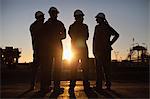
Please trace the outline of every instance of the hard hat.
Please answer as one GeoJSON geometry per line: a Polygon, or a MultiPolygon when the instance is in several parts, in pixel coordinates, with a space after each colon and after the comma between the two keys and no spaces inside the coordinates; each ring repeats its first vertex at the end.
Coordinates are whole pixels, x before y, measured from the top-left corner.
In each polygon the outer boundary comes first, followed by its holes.
{"type": "Polygon", "coordinates": [[[96,18],[100,18],[105,19],[105,14],[103,13],[99,13],[94,17],[96,18]]]}
{"type": "Polygon", "coordinates": [[[48,12],[49,13],[54,12],[59,13],[59,12],[56,7],[51,7],[48,12]]]}
{"type": "Polygon", "coordinates": [[[39,11],[38,10],[35,14],[35,18],[39,18],[37,17],[42,16],[45,14],[43,12],[39,11]]]}
{"type": "Polygon", "coordinates": [[[75,10],[74,15],[75,16],[80,16],[78,15],[83,16],[84,16],[84,13],[80,10],[75,10]]]}

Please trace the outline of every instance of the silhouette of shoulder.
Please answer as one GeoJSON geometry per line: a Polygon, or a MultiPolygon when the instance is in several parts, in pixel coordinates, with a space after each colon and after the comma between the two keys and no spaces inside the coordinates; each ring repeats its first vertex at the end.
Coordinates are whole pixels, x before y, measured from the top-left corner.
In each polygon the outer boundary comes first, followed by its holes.
{"type": "Polygon", "coordinates": [[[65,25],[59,20],[57,20],[57,23],[63,25],[65,25]]]}
{"type": "Polygon", "coordinates": [[[88,30],[88,26],[87,25],[83,23],[79,24],[75,22],[74,23],[70,25],[68,33],[72,39],[83,38],[85,39],[83,40],[88,40],[89,34],[88,30]]]}
{"type": "Polygon", "coordinates": [[[36,32],[34,33],[39,32],[41,32],[39,31],[43,28],[43,24],[38,22],[39,21],[36,21],[30,25],[30,31],[32,32],[36,32]]]}
{"type": "Polygon", "coordinates": [[[119,35],[110,25],[106,24],[102,25],[96,25],[95,28],[96,33],[97,31],[101,31],[104,30],[108,32],[106,33],[109,33],[111,35],[119,35]]]}
{"type": "MultiPolygon", "coordinates": [[[[74,22],[74,23],[69,26],[79,25],[78,23],[74,22]]],[[[84,23],[79,24],[82,25],[88,27],[87,24],[84,23]]]]}
{"type": "Polygon", "coordinates": [[[75,22],[69,26],[69,30],[74,28],[78,28],[79,29],[80,28],[88,30],[88,26],[86,24],[82,23],[83,24],[78,24],[75,22]]]}
{"type": "Polygon", "coordinates": [[[37,21],[36,23],[36,21],[34,22],[30,25],[30,31],[34,31],[33,30],[36,26],[37,21]]]}
{"type": "Polygon", "coordinates": [[[55,24],[64,25],[61,21],[57,20],[48,19],[44,24],[46,25],[51,24],[55,24]]]}

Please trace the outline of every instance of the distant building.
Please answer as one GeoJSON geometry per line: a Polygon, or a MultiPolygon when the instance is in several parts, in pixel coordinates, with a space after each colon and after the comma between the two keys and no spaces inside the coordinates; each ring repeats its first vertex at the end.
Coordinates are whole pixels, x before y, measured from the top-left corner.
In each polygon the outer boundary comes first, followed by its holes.
{"type": "Polygon", "coordinates": [[[138,46],[134,46],[130,49],[130,53],[128,55],[127,60],[129,60],[131,62],[137,62],[148,63],[150,58],[150,56],[147,51],[147,48],[146,48],[142,46],[136,45],[138,46]]]}
{"type": "Polygon", "coordinates": [[[13,65],[18,63],[18,59],[22,56],[20,56],[21,53],[18,48],[9,47],[5,47],[5,49],[0,48],[0,63],[3,64],[9,65],[13,65]]]}

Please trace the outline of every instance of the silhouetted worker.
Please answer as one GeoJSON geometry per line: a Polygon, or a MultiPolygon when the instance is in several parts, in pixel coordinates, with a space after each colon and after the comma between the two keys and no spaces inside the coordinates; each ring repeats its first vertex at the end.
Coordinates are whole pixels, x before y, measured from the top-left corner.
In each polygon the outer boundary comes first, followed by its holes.
{"type": "Polygon", "coordinates": [[[39,11],[38,10],[35,14],[36,21],[35,22],[31,24],[30,29],[32,40],[33,55],[33,59],[32,70],[32,78],[31,85],[31,89],[34,89],[35,84],[36,76],[38,69],[38,68],[40,64],[39,65],[40,59],[40,54],[39,56],[40,52],[39,49],[40,51],[40,38],[41,40],[40,35],[43,31],[42,32],[44,22],[44,18],[45,20],[43,12],[39,11]]]}
{"type": "Polygon", "coordinates": [[[84,78],[83,82],[84,88],[85,91],[89,89],[90,87],[90,83],[88,81],[88,48],[86,42],[87,39],[88,41],[89,35],[88,27],[87,25],[83,23],[84,18],[83,17],[84,15],[82,11],[80,10],[75,10],[74,14],[75,20],[75,22],[71,25],[70,25],[68,33],[71,38],[71,45],[74,55],[73,62],[74,64],[72,69],[71,70],[72,76],[72,80],[70,81],[70,85],[69,92],[73,92],[74,90],[75,84],[76,86],[76,81],[77,67],[79,63],[80,62],[83,69],[83,74],[84,78]]]}
{"type": "Polygon", "coordinates": [[[102,80],[103,76],[102,76],[104,72],[105,80],[106,80],[105,85],[108,88],[106,89],[110,89],[111,87],[110,71],[111,59],[111,49],[112,51],[111,45],[118,39],[119,35],[114,29],[110,26],[105,18],[105,17],[104,13],[98,13],[96,17],[95,17],[98,24],[99,25],[96,25],[94,33],[93,44],[93,53],[95,57],[96,61],[96,70],[97,74],[96,87],[95,89],[98,91],[101,91],[102,89],[102,80]],[[114,36],[112,40],[110,40],[111,36],[114,36]]]}
{"type": "Polygon", "coordinates": [[[62,61],[62,57],[63,49],[62,42],[61,40],[66,38],[66,30],[63,23],[61,21],[57,20],[58,15],[59,11],[55,7],[51,7],[48,12],[50,16],[50,18],[45,22],[44,26],[46,35],[47,35],[47,38],[45,38],[49,41],[47,41],[48,51],[49,49],[48,53],[50,57],[49,61],[51,65],[50,64],[51,68],[54,62],[54,91],[58,92],[62,92],[62,88],[60,88],[60,77],[61,69],[62,61]]]}

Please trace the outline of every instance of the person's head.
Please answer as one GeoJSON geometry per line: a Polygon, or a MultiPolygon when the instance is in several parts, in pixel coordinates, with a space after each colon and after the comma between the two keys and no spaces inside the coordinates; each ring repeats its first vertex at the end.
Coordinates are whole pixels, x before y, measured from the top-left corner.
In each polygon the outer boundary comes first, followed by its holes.
{"type": "Polygon", "coordinates": [[[45,17],[44,19],[44,13],[40,11],[37,11],[35,14],[36,21],[37,20],[43,22],[44,22],[45,17]]]}
{"type": "Polygon", "coordinates": [[[99,13],[95,16],[97,23],[105,22],[103,21],[107,20],[105,18],[105,14],[103,13],[99,13]]]}
{"type": "Polygon", "coordinates": [[[59,11],[58,11],[56,7],[51,7],[48,12],[51,18],[53,19],[57,19],[59,11]]]}
{"type": "Polygon", "coordinates": [[[84,19],[84,17],[83,19],[84,13],[80,10],[75,10],[74,15],[76,21],[80,23],[82,23],[84,19]]]}

